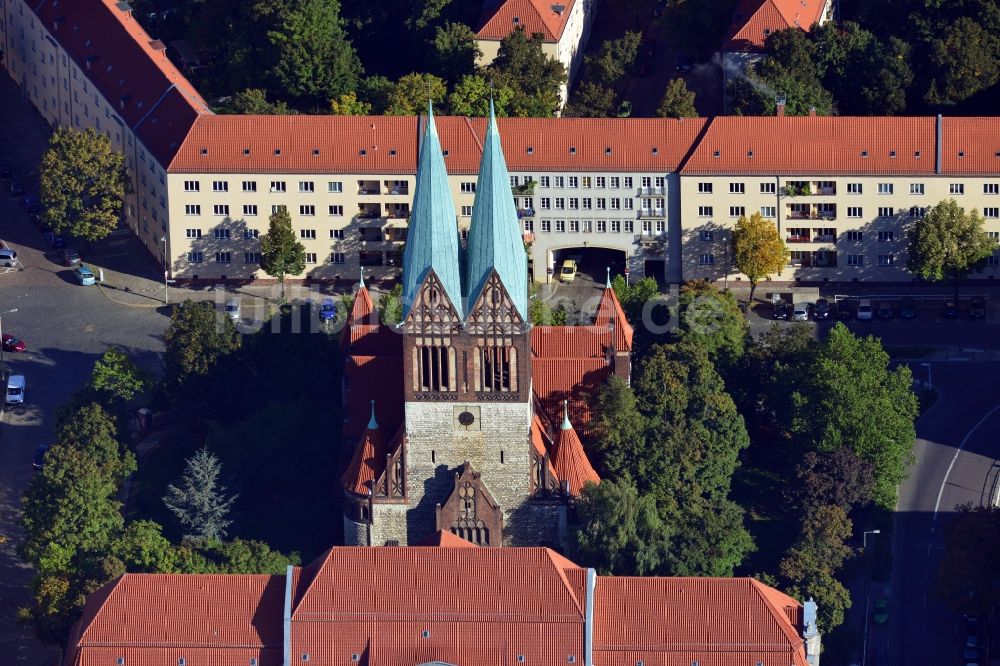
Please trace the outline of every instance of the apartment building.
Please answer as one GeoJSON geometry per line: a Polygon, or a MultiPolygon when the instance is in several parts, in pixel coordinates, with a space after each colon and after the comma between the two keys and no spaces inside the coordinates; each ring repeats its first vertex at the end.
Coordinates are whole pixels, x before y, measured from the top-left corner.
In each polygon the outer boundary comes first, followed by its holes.
{"type": "MultiPolygon", "coordinates": [[[[729,259],[732,227],[740,216],[756,213],[774,221],[790,251],[787,268],[771,278],[780,281],[843,282],[908,280],[906,230],[931,207],[949,197],[984,214],[988,232],[1000,237],[1000,124],[995,119],[923,117],[893,118],[804,117],[750,118],[721,117],[714,119],[681,170],[680,187],[684,279],[743,280],[729,259]]],[[[1000,273],[1000,255],[993,255],[981,277],[993,279],[1000,273]]]]}
{"type": "Polygon", "coordinates": [[[568,75],[567,84],[563,85],[560,92],[563,104],[567,101],[569,84],[575,77],[584,58],[584,52],[596,11],[596,0],[497,0],[488,2],[481,25],[476,34],[481,56],[476,60],[479,66],[489,65],[497,56],[501,40],[509,35],[514,29],[524,29],[529,36],[539,34],[543,37],[542,49],[545,54],[562,63],[565,67],[568,75]]]}

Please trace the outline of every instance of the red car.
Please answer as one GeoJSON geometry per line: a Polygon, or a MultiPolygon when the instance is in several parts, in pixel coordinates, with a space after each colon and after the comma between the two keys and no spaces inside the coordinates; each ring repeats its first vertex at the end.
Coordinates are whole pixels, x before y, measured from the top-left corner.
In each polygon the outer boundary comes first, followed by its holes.
{"type": "Polygon", "coordinates": [[[2,346],[4,351],[9,352],[22,352],[26,351],[26,344],[18,338],[9,334],[3,334],[2,339],[2,346]]]}

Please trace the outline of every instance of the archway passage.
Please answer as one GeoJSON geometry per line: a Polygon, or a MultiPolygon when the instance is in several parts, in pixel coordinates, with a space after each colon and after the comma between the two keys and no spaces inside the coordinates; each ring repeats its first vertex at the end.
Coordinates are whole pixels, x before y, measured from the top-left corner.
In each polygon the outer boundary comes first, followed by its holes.
{"type": "Polygon", "coordinates": [[[623,275],[626,265],[626,255],[624,251],[610,248],[592,247],[577,247],[573,248],[564,248],[553,251],[553,278],[558,278],[560,268],[565,260],[570,259],[577,261],[577,274],[573,283],[583,285],[593,285],[603,287],[607,276],[607,269],[611,268],[611,276],[623,275]]]}

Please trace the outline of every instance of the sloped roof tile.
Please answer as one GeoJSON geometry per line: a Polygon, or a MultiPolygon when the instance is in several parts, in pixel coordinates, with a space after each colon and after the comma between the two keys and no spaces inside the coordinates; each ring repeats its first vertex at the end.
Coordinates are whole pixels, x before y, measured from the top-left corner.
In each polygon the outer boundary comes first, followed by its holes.
{"type": "Polygon", "coordinates": [[[562,36],[576,0],[503,0],[492,14],[488,15],[477,32],[477,38],[485,40],[501,40],[517,28],[523,28],[529,37],[534,34],[542,34],[545,42],[556,43],[562,36]],[[556,6],[562,10],[556,11],[556,6]]]}
{"type": "Polygon", "coordinates": [[[826,0],[741,0],[734,12],[723,51],[736,52],[763,52],[766,39],[769,34],[786,29],[796,27],[808,32],[814,24],[819,23],[826,0]]]}

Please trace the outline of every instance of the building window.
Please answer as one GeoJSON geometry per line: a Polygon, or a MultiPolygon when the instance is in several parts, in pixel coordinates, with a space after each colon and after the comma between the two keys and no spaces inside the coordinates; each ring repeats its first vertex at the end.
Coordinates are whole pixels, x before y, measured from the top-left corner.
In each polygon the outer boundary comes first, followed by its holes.
{"type": "Polygon", "coordinates": [[[317,254],[315,253],[307,252],[305,255],[307,264],[317,264],[317,254]]]}
{"type": "Polygon", "coordinates": [[[698,182],[698,192],[701,193],[709,194],[713,193],[713,183],[709,182],[698,182]]]}
{"type": "Polygon", "coordinates": [[[714,241],[714,230],[702,230],[700,233],[700,240],[708,242],[714,241]]]}
{"type": "Polygon", "coordinates": [[[568,199],[569,203],[569,209],[574,210],[579,210],[579,199],[576,197],[571,197],[568,199]]]}
{"type": "Polygon", "coordinates": [[[221,228],[217,228],[213,230],[215,240],[216,239],[229,239],[231,233],[229,229],[221,228]]]}
{"type": "Polygon", "coordinates": [[[609,180],[609,184],[610,188],[620,188],[620,177],[612,176],[609,180]]]}
{"type": "Polygon", "coordinates": [[[732,194],[745,194],[745,184],[742,182],[729,182],[729,192],[732,194]]]}
{"type": "Polygon", "coordinates": [[[460,191],[464,193],[476,193],[476,184],[477,183],[473,182],[466,181],[461,183],[460,187],[460,191]]]}
{"type": "MultiPolygon", "coordinates": [[[[508,392],[517,391],[517,375],[516,370],[517,350],[511,347],[493,346],[482,346],[477,349],[477,364],[476,389],[486,392],[508,392]]],[[[429,382],[421,381],[423,386],[429,382]]],[[[422,349],[440,349],[425,347],[422,349]]],[[[442,390],[450,390],[446,387],[442,390]]],[[[447,363],[443,367],[447,368],[447,363]]],[[[453,352],[449,355],[453,356],[453,352]]]]}
{"type": "Polygon", "coordinates": [[[569,176],[568,179],[568,187],[573,188],[579,188],[579,178],[575,176],[569,176]]]}
{"type": "Polygon", "coordinates": [[[242,192],[257,192],[257,185],[256,181],[242,181],[242,192]]]}
{"type": "Polygon", "coordinates": [[[882,255],[878,255],[877,262],[879,266],[894,266],[894,254],[884,254],[882,255]]]}
{"type": "Polygon", "coordinates": [[[729,217],[741,217],[745,215],[745,207],[741,206],[731,206],[729,209],[729,217]]]}
{"type": "Polygon", "coordinates": [[[461,216],[468,217],[472,215],[473,210],[473,206],[461,206],[461,216]]]}
{"type": "Polygon", "coordinates": [[[301,229],[300,232],[300,238],[305,239],[316,239],[316,231],[309,229],[301,229]]]}
{"type": "Polygon", "coordinates": [[[877,235],[878,241],[883,242],[891,242],[895,240],[893,231],[879,231],[877,235]]]}
{"type": "Polygon", "coordinates": [[[760,193],[765,194],[776,194],[776,183],[772,182],[761,182],[760,185],[760,193]]]}
{"type": "Polygon", "coordinates": [[[185,207],[185,214],[191,216],[200,215],[200,205],[194,204],[186,204],[185,207]]]}
{"type": "Polygon", "coordinates": [[[298,185],[298,189],[300,193],[314,193],[314,181],[299,181],[298,185]]]}
{"type": "Polygon", "coordinates": [[[565,232],[565,221],[563,220],[556,220],[555,223],[555,228],[556,232],[565,232]]]}
{"type": "Polygon", "coordinates": [[[204,261],[203,256],[203,252],[192,251],[187,253],[187,261],[190,263],[201,263],[204,261]]]}
{"type": "MultiPolygon", "coordinates": [[[[550,176],[540,176],[540,186],[546,188],[550,187],[550,176]]],[[[471,183],[472,187],[472,191],[475,191],[475,183],[471,183]]]]}
{"type": "Polygon", "coordinates": [[[342,205],[329,205],[328,210],[328,214],[331,216],[342,217],[344,213],[344,209],[342,205]]]}
{"type": "Polygon", "coordinates": [[[541,232],[551,232],[551,220],[541,220],[541,232]]]}
{"type": "Polygon", "coordinates": [[[561,210],[565,208],[565,199],[561,197],[557,197],[556,199],[555,197],[555,209],[560,210],[561,210]]]}
{"type": "Polygon", "coordinates": [[[213,192],[228,192],[228,181],[213,181],[213,192]]]}
{"type": "Polygon", "coordinates": [[[964,183],[951,183],[949,186],[949,193],[953,195],[964,195],[964,183]]]}
{"type": "Polygon", "coordinates": [[[699,265],[704,266],[709,266],[714,265],[714,254],[701,254],[699,257],[699,265]]]}
{"type": "Polygon", "coordinates": [[[244,252],[244,264],[259,264],[261,260],[261,254],[258,252],[244,252]]]}
{"type": "Polygon", "coordinates": [[[328,193],[342,193],[342,181],[328,181],[328,193]]]}
{"type": "Polygon", "coordinates": [[[345,264],[345,254],[340,252],[333,252],[330,259],[331,263],[338,264],[345,264]]]}
{"type": "Polygon", "coordinates": [[[1000,183],[987,183],[983,185],[983,190],[984,194],[991,195],[995,195],[1000,194],[1000,183]]]}
{"type": "Polygon", "coordinates": [[[283,181],[271,181],[270,186],[270,192],[275,193],[282,193],[286,192],[286,183],[283,181]]]}
{"type": "Polygon", "coordinates": [[[188,228],[190,229],[186,229],[186,238],[191,239],[196,239],[201,237],[202,233],[202,229],[192,229],[188,228]]]}
{"type": "Polygon", "coordinates": [[[712,217],[713,213],[713,206],[698,206],[698,217],[712,217]]]}
{"type": "Polygon", "coordinates": [[[623,177],[623,186],[624,188],[629,189],[633,188],[633,177],[625,176],[627,177],[623,177]]]}
{"type": "Polygon", "coordinates": [[[569,230],[574,233],[578,233],[580,228],[579,220],[571,220],[569,223],[569,230]]]}
{"type": "Polygon", "coordinates": [[[581,200],[582,208],[585,210],[592,210],[592,200],[589,196],[581,200]]]}
{"type": "Polygon", "coordinates": [[[244,228],[243,231],[243,238],[246,240],[257,239],[259,236],[259,230],[255,229],[248,229],[244,228]]]}
{"type": "Polygon", "coordinates": [[[559,188],[565,187],[564,186],[564,177],[560,176],[555,176],[554,179],[554,187],[559,188]]]}
{"type": "Polygon", "coordinates": [[[222,204],[217,204],[213,206],[213,211],[214,215],[219,216],[229,216],[229,206],[222,204]]]}
{"type": "Polygon", "coordinates": [[[342,240],[346,237],[343,229],[331,229],[329,233],[331,239],[342,240]]]}
{"type": "Polygon", "coordinates": [[[189,192],[196,192],[200,191],[200,185],[198,181],[192,180],[185,180],[184,183],[184,191],[189,192]]]}
{"type": "MultiPolygon", "coordinates": [[[[634,220],[624,220],[624,232],[629,233],[634,233],[634,220]]],[[[662,225],[663,220],[658,221],[658,225],[662,225]]]]}
{"type": "Polygon", "coordinates": [[[603,220],[597,220],[596,223],[596,231],[599,233],[607,233],[607,221],[603,220]]]}
{"type": "Polygon", "coordinates": [[[283,212],[287,211],[287,205],[272,205],[271,210],[273,215],[274,214],[279,212],[283,212]]]}
{"type": "Polygon", "coordinates": [[[878,183],[877,190],[879,195],[891,195],[894,191],[894,187],[892,183],[878,183]]]}
{"type": "Polygon", "coordinates": [[[527,233],[530,233],[534,231],[534,221],[530,219],[525,219],[523,222],[524,231],[527,233]]]}
{"type": "Polygon", "coordinates": [[[910,195],[924,195],[924,184],[920,183],[910,183],[910,195]]]}
{"type": "Polygon", "coordinates": [[[215,259],[216,263],[229,264],[231,263],[231,252],[215,252],[215,259]]]}
{"type": "Polygon", "coordinates": [[[863,254],[847,254],[847,266],[854,266],[858,267],[863,266],[863,254]]]}
{"type": "Polygon", "coordinates": [[[246,204],[248,205],[243,205],[243,216],[257,216],[258,212],[257,205],[246,204]]]}
{"type": "Polygon", "coordinates": [[[621,233],[621,220],[610,220],[611,229],[611,233],[621,233]]]}
{"type": "Polygon", "coordinates": [[[315,216],[315,205],[300,205],[299,210],[299,214],[302,216],[315,216]]]}
{"type": "Polygon", "coordinates": [[[600,198],[596,198],[596,210],[607,210],[607,200],[601,196],[600,198]]]}
{"type": "Polygon", "coordinates": [[[985,218],[1000,218],[1000,208],[996,207],[985,207],[983,210],[983,214],[985,218]]]}
{"type": "Polygon", "coordinates": [[[862,184],[860,183],[847,183],[847,193],[850,194],[859,194],[859,195],[863,193],[862,184]]]}
{"type": "Polygon", "coordinates": [[[595,186],[598,188],[606,188],[607,184],[606,177],[602,176],[596,176],[595,179],[595,186]]]}
{"type": "Polygon", "coordinates": [[[859,218],[863,217],[863,211],[862,207],[847,207],[847,218],[859,218]]]}
{"type": "Polygon", "coordinates": [[[850,231],[846,232],[846,236],[848,241],[857,242],[861,242],[863,239],[863,232],[854,230],[856,231],[850,231]]]}
{"type": "Polygon", "coordinates": [[[540,209],[547,210],[551,209],[551,199],[548,197],[540,197],[540,209]]]}
{"type": "Polygon", "coordinates": [[[878,207],[878,217],[882,218],[886,218],[894,216],[894,207],[878,207]]]}
{"type": "Polygon", "coordinates": [[[760,213],[762,217],[769,218],[776,218],[776,207],[772,206],[762,206],[760,209],[760,213]]]}

